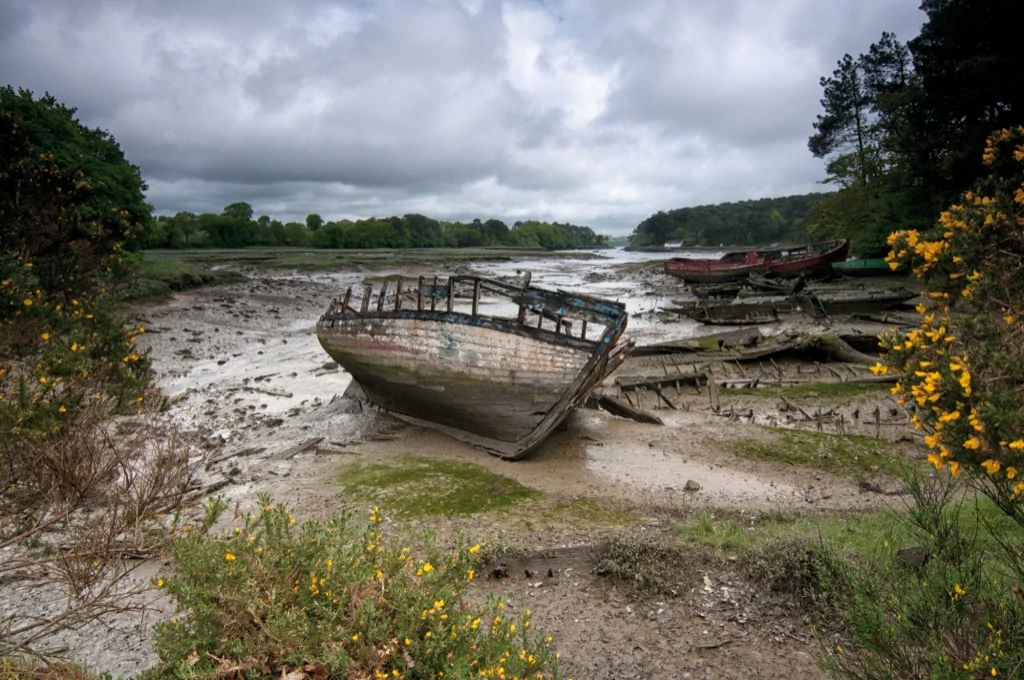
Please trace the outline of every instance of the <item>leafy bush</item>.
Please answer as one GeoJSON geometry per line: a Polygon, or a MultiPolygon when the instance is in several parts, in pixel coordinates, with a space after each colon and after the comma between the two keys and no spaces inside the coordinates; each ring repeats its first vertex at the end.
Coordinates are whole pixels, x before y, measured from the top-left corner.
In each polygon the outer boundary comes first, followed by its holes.
{"type": "MultiPolygon", "coordinates": [[[[512,616],[503,601],[492,597],[480,608],[464,603],[468,583],[473,580],[479,545],[446,554],[433,548],[426,559],[418,559],[381,535],[381,517],[375,508],[367,526],[358,525],[346,514],[326,522],[309,521],[298,527],[284,504],[261,495],[259,511],[245,515],[233,533],[217,538],[198,534],[178,539],[171,552],[177,567],[175,575],[156,581],[157,586],[167,588],[179,603],[179,616],[157,626],[157,647],[162,663],[149,677],[223,677],[227,672],[252,677],[280,677],[297,668],[316,677],[419,678],[446,677],[558,678],[558,662],[550,641],[531,629],[530,610],[512,616]]],[[[210,502],[209,514],[225,508],[222,500],[210,502]]]]}

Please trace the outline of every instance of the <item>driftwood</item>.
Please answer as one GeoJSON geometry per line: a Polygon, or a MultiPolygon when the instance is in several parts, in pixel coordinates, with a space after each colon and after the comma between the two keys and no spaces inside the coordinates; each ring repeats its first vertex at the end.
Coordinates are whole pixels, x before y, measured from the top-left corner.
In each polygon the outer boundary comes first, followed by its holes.
{"type": "Polygon", "coordinates": [[[271,457],[275,460],[288,460],[299,454],[311,449],[324,440],[324,437],[314,437],[287,449],[271,457]]]}
{"type": "Polygon", "coordinates": [[[640,422],[661,425],[665,424],[659,417],[633,407],[614,397],[604,394],[595,394],[590,398],[596,405],[614,415],[634,420],[640,422]]]}
{"type": "Polygon", "coordinates": [[[205,466],[205,470],[210,470],[213,466],[217,464],[233,458],[244,457],[258,454],[266,450],[266,447],[250,447],[222,455],[209,461],[205,466]]]}

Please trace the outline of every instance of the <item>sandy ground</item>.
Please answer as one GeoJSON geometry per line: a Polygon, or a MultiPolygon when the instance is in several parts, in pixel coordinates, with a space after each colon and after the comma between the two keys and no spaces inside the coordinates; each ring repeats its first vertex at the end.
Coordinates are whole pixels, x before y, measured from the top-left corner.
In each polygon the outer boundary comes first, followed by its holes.
{"type": "MultiPolygon", "coordinates": [[[[860,482],[802,469],[787,469],[730,454],[727,444],[731,439],[773,436],[757,424],[783,421],[786,415],[736,398],[713,413],[705,393],[676,393],[679,410],[658,410],[665,426],[641,424],[582,408],[527,460],[514,463],[499,460],[443,435],[406,424],[379,411],[355,409],[351,400],[341,398],[350,380],[320,348],[313,331],[316,320],[330,299],[366,276],[365,272],[330,274],[258,273],[248,283],[177,294],[172,301],[140,311],[161,388],[171,403],[165,417],[193,435],[197,447],[225,460],[210,467],[204,482],[245,506],[261,491],[290,503],[300,517],[325,517],[351,505],[336,480],[341,468],[354,460],[378,460],[405,454],[476,463],[562,501],[587,499],[638,518],[633,531],[667,533],[673,519],[700,511],[750,514],[776,512],[816,514],[864,509],[895,503],[891,482],[875,479],[869,492],[860,482]],[[688,480],[699,483],[700,491],[685,491],[688,480]],[[312,441],[319,443],[291,456],[290,452],[312,441]]],[[[577,524],[518,523],[504,527],[499,519],[475,518],[431,521],[436,532],[459,531],[481,539],[505,533],[538,551],[556,551],[537,563],[510,565],[508,578],[480,580],[474,595],[511,591],[510,606],[533,609],[535,625],[555,635],[569,676],[577,678],[823,678],[814,661],[819,643],[798,605],[750,585],[736,565],[695,555],[670,572],[672,587],[654,596],[636,597],[631,588],[595,574],[590,549],[600,532],[577,524]]],[[[674,295],[674,283],[638,264],[627,277],[590,262],[503,263],[484,270],[505,275],[532,265],[535,284],[559,287],[582,283],[592,292],[629,301],[632,330],[641,342],[656,342],[701,332],[697,323],[663,316],[656,310],[674,295]]],[[[155,617],[169,614],[170,603],[158,601],[148,617],[124,617],[57,642],[94,669],[127,676],[155,662],[148,635],[155,617]]],[[[893,405],[883,399],[881,404],[850,402],[824,406],[849,412],[893,405]]],[[[136,577],[146,582],[161,565],[146,563],[136,577]]],[[[2,598],[10,604],[34,595],[8,592],[2,598]]],[[[898,428],[886,428],[886,437],[899,437],[898,428]]]]}

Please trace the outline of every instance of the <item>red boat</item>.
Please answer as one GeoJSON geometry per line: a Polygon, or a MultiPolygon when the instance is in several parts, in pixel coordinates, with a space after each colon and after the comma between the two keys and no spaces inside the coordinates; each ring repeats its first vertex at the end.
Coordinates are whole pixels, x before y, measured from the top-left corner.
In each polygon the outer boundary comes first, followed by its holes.
{"type": "Polygon", "coordinates": [[[758,251],[767,255],[769,259],[767,270],[769,274],[782,277],[793,277],[803,274],[810,277],[830,271],[833,263],[845,261],[849,251],[850,243],[849,239],[842,238],[824,241],[805,246],[769,251],[758,251]]]}
{"type": "Polygon", "coordinates": [[[691,282],[718,283],[745,279],[751,274],[767,274],[782,277],[793,277],[803,274],[809,278],[831,270],[832,263],[846,260],[850,245],[849,239],[842,238],[824,241],[805,246],[796,246],[770,250],[730,251],[718,258],[709,259],[693,258],[671,258],[665,262],[665,272],[691,282]]]}
{"type": "Polygon", "coordinates": [[[750,273],[764,273],[768,270],[771,254],[766,252],[748,251],[735,251],[726,253],[719,258],[670,258],[665,263],[665,270],[668,274],[682,278],[687,282],[718,283],[746,279],[750,273]]]}

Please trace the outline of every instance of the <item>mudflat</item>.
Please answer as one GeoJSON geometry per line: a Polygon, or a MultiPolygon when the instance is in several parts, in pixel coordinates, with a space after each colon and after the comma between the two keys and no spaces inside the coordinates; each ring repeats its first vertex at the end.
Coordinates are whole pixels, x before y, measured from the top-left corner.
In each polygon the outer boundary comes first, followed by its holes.
{"type": "MultiPolygon", "coordinates": [[[[386,259],[339,270],[246,269],[247,282],[176,293],[172,300],[137,311],[168,408],[156,418],[182,432],[209,462],[198,494],[220,492],[245,509],[263,492],[288,503],[298,518],[322,518],[347,510],[359,515],[375,504],[383,508],[385,532],[408,537],[429,529],[442,543],[457,534],[491,546],[491,560],[470,594],[509,593],[509,608],[532,609],[534,625],[554,635],[568,678],[823,678],[815,659],[825,631],[795,597],[758,580],[728,548],[681,545],[677,525],[698,518],[712,529],[721,522],[755,532],[769,517],[805,517],[854,522],[861,512],[902,505],[899,485],[885,464],[830,465],[851,435],[865,455],[893,456],[912,461],[924,457],[905,416],[884,385],[855,390],[710,389],[707,385],[666,385],[662,399],[644,390],[626,399],[664,421],[662,425],[634,422],[597,409],[581,408],[528,459],[509,463],[435,432],[409,425],[345,395],[351,379],[318,345],[313,326],[332,298],[369,277],[466,272],[505,277],[529,269],[535,285],[567,289],[625,301],[631,314],[629,334],[641,345],[684,339],[715,330],[660,309],[685,292],[650,255],[620,253],[588,259],[554,257],[448,264],[441,259],[391,266],[386,259]],[[440,461],[479,471],[459,488],[467,495],[502,495],[510,485],[531,491],[494,511],[437,515],[409,500],[431,504],[430,485],[455,484],[440,461]],[[650,571],[608,574],[606,545],[609,534],[668,549],[650,571]],[[422,487],[374,485],[373,471],[419,465],[423,467],[422,487]]],[[[63,642],[71,655],[96,669],[127,676],[156,662],[149,640],[151,624],[174,608],[154,590],[154,612],[109,622],[108,633],[70,634],[63,642]]],[[[856,371],[825,367],[818,359],[788,356],[750,367],[766,379],[794,370],[810,384],[839,382],[856,371]]],[[[834,330],[843,320],[800,321],[803,330],[834,330]]],[[[154,559],[132,577],[147,580],[167,566],[154,559]]],[[[25,599],[8,592],[0,607],[24,606],[25,599]]],[[[760,329],[768,335],[786,330],[793,322],[760,329]]],[[[880,330],[866,321],[849,321],[863,331],[880,330]]]]}

